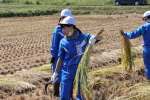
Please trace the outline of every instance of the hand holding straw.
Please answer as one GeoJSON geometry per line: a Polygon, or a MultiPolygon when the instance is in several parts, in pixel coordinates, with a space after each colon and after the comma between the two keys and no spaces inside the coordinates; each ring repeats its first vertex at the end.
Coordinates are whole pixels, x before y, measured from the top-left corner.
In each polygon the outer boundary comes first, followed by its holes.
{"type": "MultiPolygon", "coordinates": [[[[78,66],[78,67],[75,78],[75,93],[78,94],[78,87],[80,83],[80,87],[84,98],[86,98],[86,100],[92,100],[93,99],[90,92],[88,88],[87,81],[87,70],[90,58],[89,60],[90,56],[89,57],[90,52],[90,47],[92,47],[92,44],[89,44],[86,48],[86,49],[78,66]]],[[[104,30],[103,27],[94,38],[97,40],[101,40],[102,38],[103,37],[99,36],[104,30]]]]}
{"type": "Polygon", "coordinates": [[[124,32],[121,28],[120,30],[120,34],[123,36],[124,36],[124,32]]]}
{"type": "Polygon", "coordinates": [[[132,70],[133,64],[134,66],[134,61],[132,57],[132,49],[131,51],[132,44],[130,40],[124,36],[124,32],[122,29],[119,31],[121,35],[121,41],[122,45],[121,43],[122,51],[122,58],[121,62],[125,70],[126,71],[131,72],[132,70]]]}

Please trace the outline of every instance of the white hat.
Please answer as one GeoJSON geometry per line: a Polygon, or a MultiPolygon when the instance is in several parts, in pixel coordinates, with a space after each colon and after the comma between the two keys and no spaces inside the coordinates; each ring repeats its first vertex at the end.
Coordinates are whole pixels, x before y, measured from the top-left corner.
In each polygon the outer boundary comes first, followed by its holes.
{"type": "Polygon", "coordinates": [[[76,25],[76,22],[74,18],[69,16],[68,16],[62,20],[59,24],[59,25],[63,24],[76,25]]]}
{"type": "Polygon", "coordinates": [[[150,16],[150,11],[146,11],[143,16],[143,18],[149,16],[150,16]]]}
{"type": "Polygon", "coordinates": [[[61,16],[68,16],[72,17],[72,14],[70,10],[66,9],[65,9],[61,11],[61,16]]]}

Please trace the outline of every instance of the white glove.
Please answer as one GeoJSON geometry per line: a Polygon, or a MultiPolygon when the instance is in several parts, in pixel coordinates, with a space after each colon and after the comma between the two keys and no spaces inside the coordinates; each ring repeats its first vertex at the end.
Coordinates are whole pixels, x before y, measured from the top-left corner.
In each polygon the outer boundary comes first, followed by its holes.
{"type": "Polygon", "coordinates": [[[89,44],[90,44],[94,45],[96,40],[94,37],[96,36],[92,36],[89,40],[89,44]]]}
{"type": "Polygon", "coordinates": [[[55,72],[54,73],[52,77],[51,76],[51,81],[56,82],[59,78],[59,74],[55,72]]]}

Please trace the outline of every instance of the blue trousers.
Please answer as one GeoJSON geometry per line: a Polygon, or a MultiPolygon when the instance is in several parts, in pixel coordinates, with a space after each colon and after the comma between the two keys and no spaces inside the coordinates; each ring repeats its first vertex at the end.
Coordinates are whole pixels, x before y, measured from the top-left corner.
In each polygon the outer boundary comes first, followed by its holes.
{"type": "Polygon", "coordinates": [[[143,56],[144,64],[146,68],[145,67],[146,78],[149,79],[150,79],[150,48],[143,48],[143,56]]]}
{"type": "MultiPolygon", "coordinates": [[[[52,74],[55,70],[58,58],[55,58],[55,62],[53,63],[52,64],[52,74]]],[[[58,80],[53,83],[60,83],[61,81],[62,67],[58,73],[60,76],[58,80]]]]}
{"type": "MultiPolygon", "coordinates": [[[[70,93],[73,88],[73,84],[75,77],[77,69],[78,66],[76,65],[72,66],[67,66],[69,67],[64,66],[62,70],[62,76],[61,80],[62,78],[61,85],[61,95],[60,100],[70,100],[70,93]]],[[[79,84],[78,95],[76,96],[76,100],[84,100],[84,99],[81,93],[80,85],[79,84]]]]}

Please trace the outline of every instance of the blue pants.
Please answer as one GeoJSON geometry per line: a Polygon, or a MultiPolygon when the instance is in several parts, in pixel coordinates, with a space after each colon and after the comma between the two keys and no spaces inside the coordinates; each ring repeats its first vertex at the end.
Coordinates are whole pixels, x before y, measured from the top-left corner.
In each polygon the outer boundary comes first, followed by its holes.
{"type": "Polygon", "coordinates": [[[144,48],[143,51],[143,56],[144,64],[146,68],[145,71],[147,79],[150,79],[150,48],[144,48]]]}
{"type": "MultiPolygon", "coordinates": [[[[53,63],[52,64],[52,74],[55,70],[58,58],[55,58],[55,62],[53,63]]],[[[61,81],[62,67],[58,73],[60,76],[60,78],[56,81],[53,83],[60,83],[61,81]]]]}
{"type": "MultiPolygon", "coordinates": [[[[76,65],[72,66],[67,66],[69,67],[64,66],[62,70],[62,77],[61,86],[62,84],[61,89],[61,95],[60,100],[70,100],[70,93],[73,88],[73,84],[75,77],[77,69],[78,66],[76,65]]],[[[76,100],[84,100],[83,96],[82,96],[80,87],[79,85],[78,94],[76,97],[76,100]]]]}

